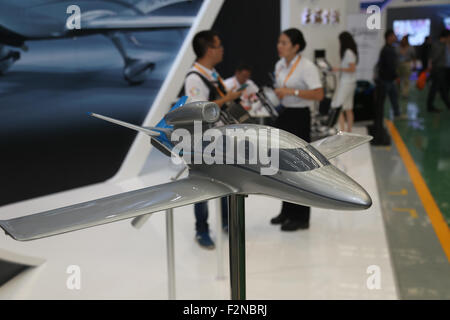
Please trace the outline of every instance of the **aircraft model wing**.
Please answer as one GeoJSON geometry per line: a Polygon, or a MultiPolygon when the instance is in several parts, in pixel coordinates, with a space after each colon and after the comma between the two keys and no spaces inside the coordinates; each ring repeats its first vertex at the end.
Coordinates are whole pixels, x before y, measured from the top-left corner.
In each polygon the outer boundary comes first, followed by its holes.
{"type": "Polygon", "coordinates": [[[23,241],[32,240],[100,225],[137,216],[204,201],[234,193],[230,187],[222,183],[210,179],[206,177],[194,176],[180,180],[124,193],[48,211],[6,220],[0,220],[0,227],[9,235],[17,240],[23,241]]]}
{"type": "Polygon", "coordinates": [[[331,159],[371,140],[374,137],[367,135],[362,135],[350,133],[340,132],[336,135],[332,136],[321,139],[310,144],[314,147],[328,159],[331,159]]]}
{"type": "Polygon", "coordinates": [[[114,15],[112,16],[108,16],[100,17],[86,21],[82,21],[81,32],[94,30],[101,31],[101,30],[108,31],[114,31],[112,30],[121,31],[158,30],[176,28],[189,28],[193,23],[195,17],[177,16],[140,16],[118,15],[114,15]]]}

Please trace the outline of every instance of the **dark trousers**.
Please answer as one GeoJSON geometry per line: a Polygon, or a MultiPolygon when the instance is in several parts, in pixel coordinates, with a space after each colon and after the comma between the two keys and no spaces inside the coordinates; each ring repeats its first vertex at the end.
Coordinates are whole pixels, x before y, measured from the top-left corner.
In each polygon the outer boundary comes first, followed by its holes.
{"type": "Polygon", "coordinates": [[[450,103],[448,95],[449,87],[449,82],[448,69],[444,68],[438,68],[432,70],[431,75],[431,86],[428,94],[427,101],[427,109],[434,109],[434,100],[437,92],[439,92],[443,101],[448,108],[450,108],[450,103]]]}
{"type": "Polygon", "coordinates": [[[381,100],[384,108],[384,103],[386,95],[388,95],[394,112],[394,116],[400,116],[400,109],[398,99],[398,95],[397,86],[394,80],[390,81],[383,80],[381,84],[382,84],[383,88],[381,100]]]}
{"type": "MultiPolygon", "coordinates": [[[[194,204],[194,209],[196,221],[196,231],[200,233],[201,232],[208,232],[209,228],[207,220],[208,220],[208,211],[207,202],[202,202],[194,204]]],[[[228,226],[228,204],[227,197],[221,197],[222,220],[222,226],[228,226]]]]}
{"type": "MultiPolygon", "coordinates": [[[[308,107],[302,108],[284,108],[277,120],[276,127],[277,127],[293,134],[299,137],[307,142],[311,141],[310,137],[311,127],[311,118],[310,111],[308,107]]],[[[287,202],[283,202],[282,207],[281,214],[286,216],[289,220],[293,220],[301,222],[309,222],[310,216],[310,207],[294,204],[287,202]]]]}
{"type": "Polygon", "coordinates": [[[374,135],[374,142],[377,144],[381,144],[384,140],[385,131],[384,128],[384,105],[386,96],[385,87],[382,81],[377,81],[376,84],[374,98],[375,101],[374,106],[375,106],[374,111],[374,127],[373,125],[374,130],[370,134],[374,135]]]}

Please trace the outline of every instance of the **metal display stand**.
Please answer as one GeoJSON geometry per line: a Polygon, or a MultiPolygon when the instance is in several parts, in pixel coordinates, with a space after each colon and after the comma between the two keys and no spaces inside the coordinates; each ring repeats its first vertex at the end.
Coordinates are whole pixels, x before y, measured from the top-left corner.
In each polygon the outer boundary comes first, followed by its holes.
{"type": "MultiPolygon", "coordinates": [[[[229,251],[231,300],[245,300],[246,296],[245,237],[245,199],[246,195],[228,195],[229,219],[229,251]]],[[[168,277],[168,293],[170,301],[176,299],[175,270],[174,238],[173,223],[173,208],[166,210],[166,231],[167,253],[168,277]]],[[[223,261],[223,248],[222,239],[220,238],[222,225],[221,205],[220,198],[215,200],[218,216],[217,228],[218,230],[218,278],[224,278],[223,261]]],[[[134,218],[132,222],[134,227],[139,228],[148,220],[150,214],[134,218]]],[[[184,168],[174,177],[170,180],[177,180],[185,170],[184,168]]]]}
{"type": "Polygon", "coordinates": [[[175,300],[176,296],[175,279],[175,262],[174,245],[173,222],[173,209],[167,209],[166,212],[166,238],[167,254],[168,276],[168,292],[169,300],[175,300]]]}
{"type": "MultiPolygon", "coordinates": [[[[168,290],[169,300],[176,300],[175,272],[175,263],[174,242],[173,219],[173,209],[166,209],[166,239],[167,253],[168,275],[168,290]]],[[[175,176],[170,179],[173,181],[177,181],[187,168],[185,167],[178,172],[175,176]]]]}
{"type": "Polygon", "coordinates": [[[245,195],[232,195],[228,197],[229,211],[229,247],[230,269],[231,300],[246,300],[246,279],[245,256],[245,195]]]}
{"type": "Polygon", "coordinates": [[[218,198],[213,200],[214,202],[217,219],[216,225],[217,243],[217,279],[220,280],[226,279],[225,278],[224,261],[223,256],[224,258],[224,246],[222,226],[223,225],[222,216],[221,198],[218,198]]]}

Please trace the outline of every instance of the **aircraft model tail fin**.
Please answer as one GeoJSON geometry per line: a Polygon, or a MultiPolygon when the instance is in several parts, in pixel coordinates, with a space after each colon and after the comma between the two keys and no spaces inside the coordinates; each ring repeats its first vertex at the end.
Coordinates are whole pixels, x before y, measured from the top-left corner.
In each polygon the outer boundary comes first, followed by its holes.
{"type": "Polygon", "coordinates": [[[142,132],[152,137],[156,137],[160,136],[160,132],[152,130],[148,127],[142,127],[122,121],[114,119],[109,117],[94,113],[88,113],[91,115],[97,118],[113,123],[141,132],[142,132]]]}
{"type": "MultiPolygon", "coordinates": [[[[173,129],[173,125],[169,125],[166,121],[164,117],[163,117],[153,129],[160,132],[159,136],[151,140],[155,141],[157,145],[162,146],[165,150],[169,150],[170,151],[173,147],[171,140],[170,142],[170,138],[169,131],[170,133],[173,129]]],[[[186,102],[188,98],[187,96],[182,96],[169,111],[169,113],[174,110],[178,108],[183,106],[186,102]]],[[[171,154],[170,153],[164,152],[161,148],[160,151],[161,151],[167,155],[171,154]]]]}
{"type": "Polygon", "coordinates": [[[373,139],[373,137],[368,135],[361,135],[352,133],[340,132],[336,135],[332,136],[321,139],[310,144],[314,147],[328,159],[331,159],[337,156],[361,145],[373,139]]]}
{"type": "MultiPolygon", "coordinates": [[[[169,113],[174,110],[178,108],[183,106],[186,102],[188,98],[188,96],[182,96],[169,111],[169,113]]],[[[170,128],[168,129],[173,129],[173,126],[167,124],[164,117],[159,121],[159,122],[156,127],[157,128],[165,129],[170,128]]]]}

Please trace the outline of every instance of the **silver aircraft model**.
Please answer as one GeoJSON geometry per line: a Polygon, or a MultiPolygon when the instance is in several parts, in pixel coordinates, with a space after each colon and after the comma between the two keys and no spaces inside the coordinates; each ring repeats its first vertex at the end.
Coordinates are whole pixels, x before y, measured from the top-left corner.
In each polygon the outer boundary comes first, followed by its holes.
{"type": "MultiPolygon", "coordinates": [[[[0,220],[0,227],[13,238],[21,241],[32,240],[64,233],[178,207],[230,195],[260,194],[303,205],[342,210],[362,210],[371,207],[372,200],[366,191],[356,182],[329,162],[330,159],[370,140],[370,136],[342,133],[309,144],[297,137],[285,131],[266,126],[250,124],[235,124],[215,127],[225,140],[231,137],[229,133],[236,129],[268,130],[278,135],[278,144],[267,147],[271,153],[278,152],[278,169],[271,174],[261,175],[262,164],[252,164],[248,161],[219,164],[195,163],[188,163],[189,175],[185,178],[167,183],[48,211],[6,220],[0,220]]],[[[167,156],[188,159],[197,152],[183,154],[183,150],[178,150],[172,141],[174,133],[180,128],[192,133],[194,121],[201,121],[204,125],[201,129],[206,132],[219,119],[220,109],[215,103],[209,102],[186,103],[187,97],[182,97],[155,127],[142,127],[96,114],[91,115],[141,132],[149,136],[152,144],[167,156]]],[[[231,136],[236,142],[233,148],[243,143],[246,150],[251,147],[246,136],[231,136]]],[[[199,153],[205,153],[207,147],[202,141],[199,153]]]]}
{"type": "Polygon", "coordinates": [[[172,29],[189,28],[194,21],[194,17],[182,16],[149,16],[155,10],[174,4],[191,0],[104,0],[94,1],[72,0],[1,0],[0,5],[0,75],[6,72],[20,57],[20,51],[6,49],[5,45],[21,48],[27,50],[26,42],[47,39],[57,39],[97,34],[101,34],[111,39],[124,61],[124,78],[131,84],[138,84],[144,82],[150,71],[154,69],[155,64],[150,61],[130,57],[126,52],[123,42],[124,36],[136,43],[135,39],[128,32],[172,29]],[[69,6],[77,5],[80,9],[80,29],[73,29],[69,27],[74,20],[68,11],[69,6]]]}

